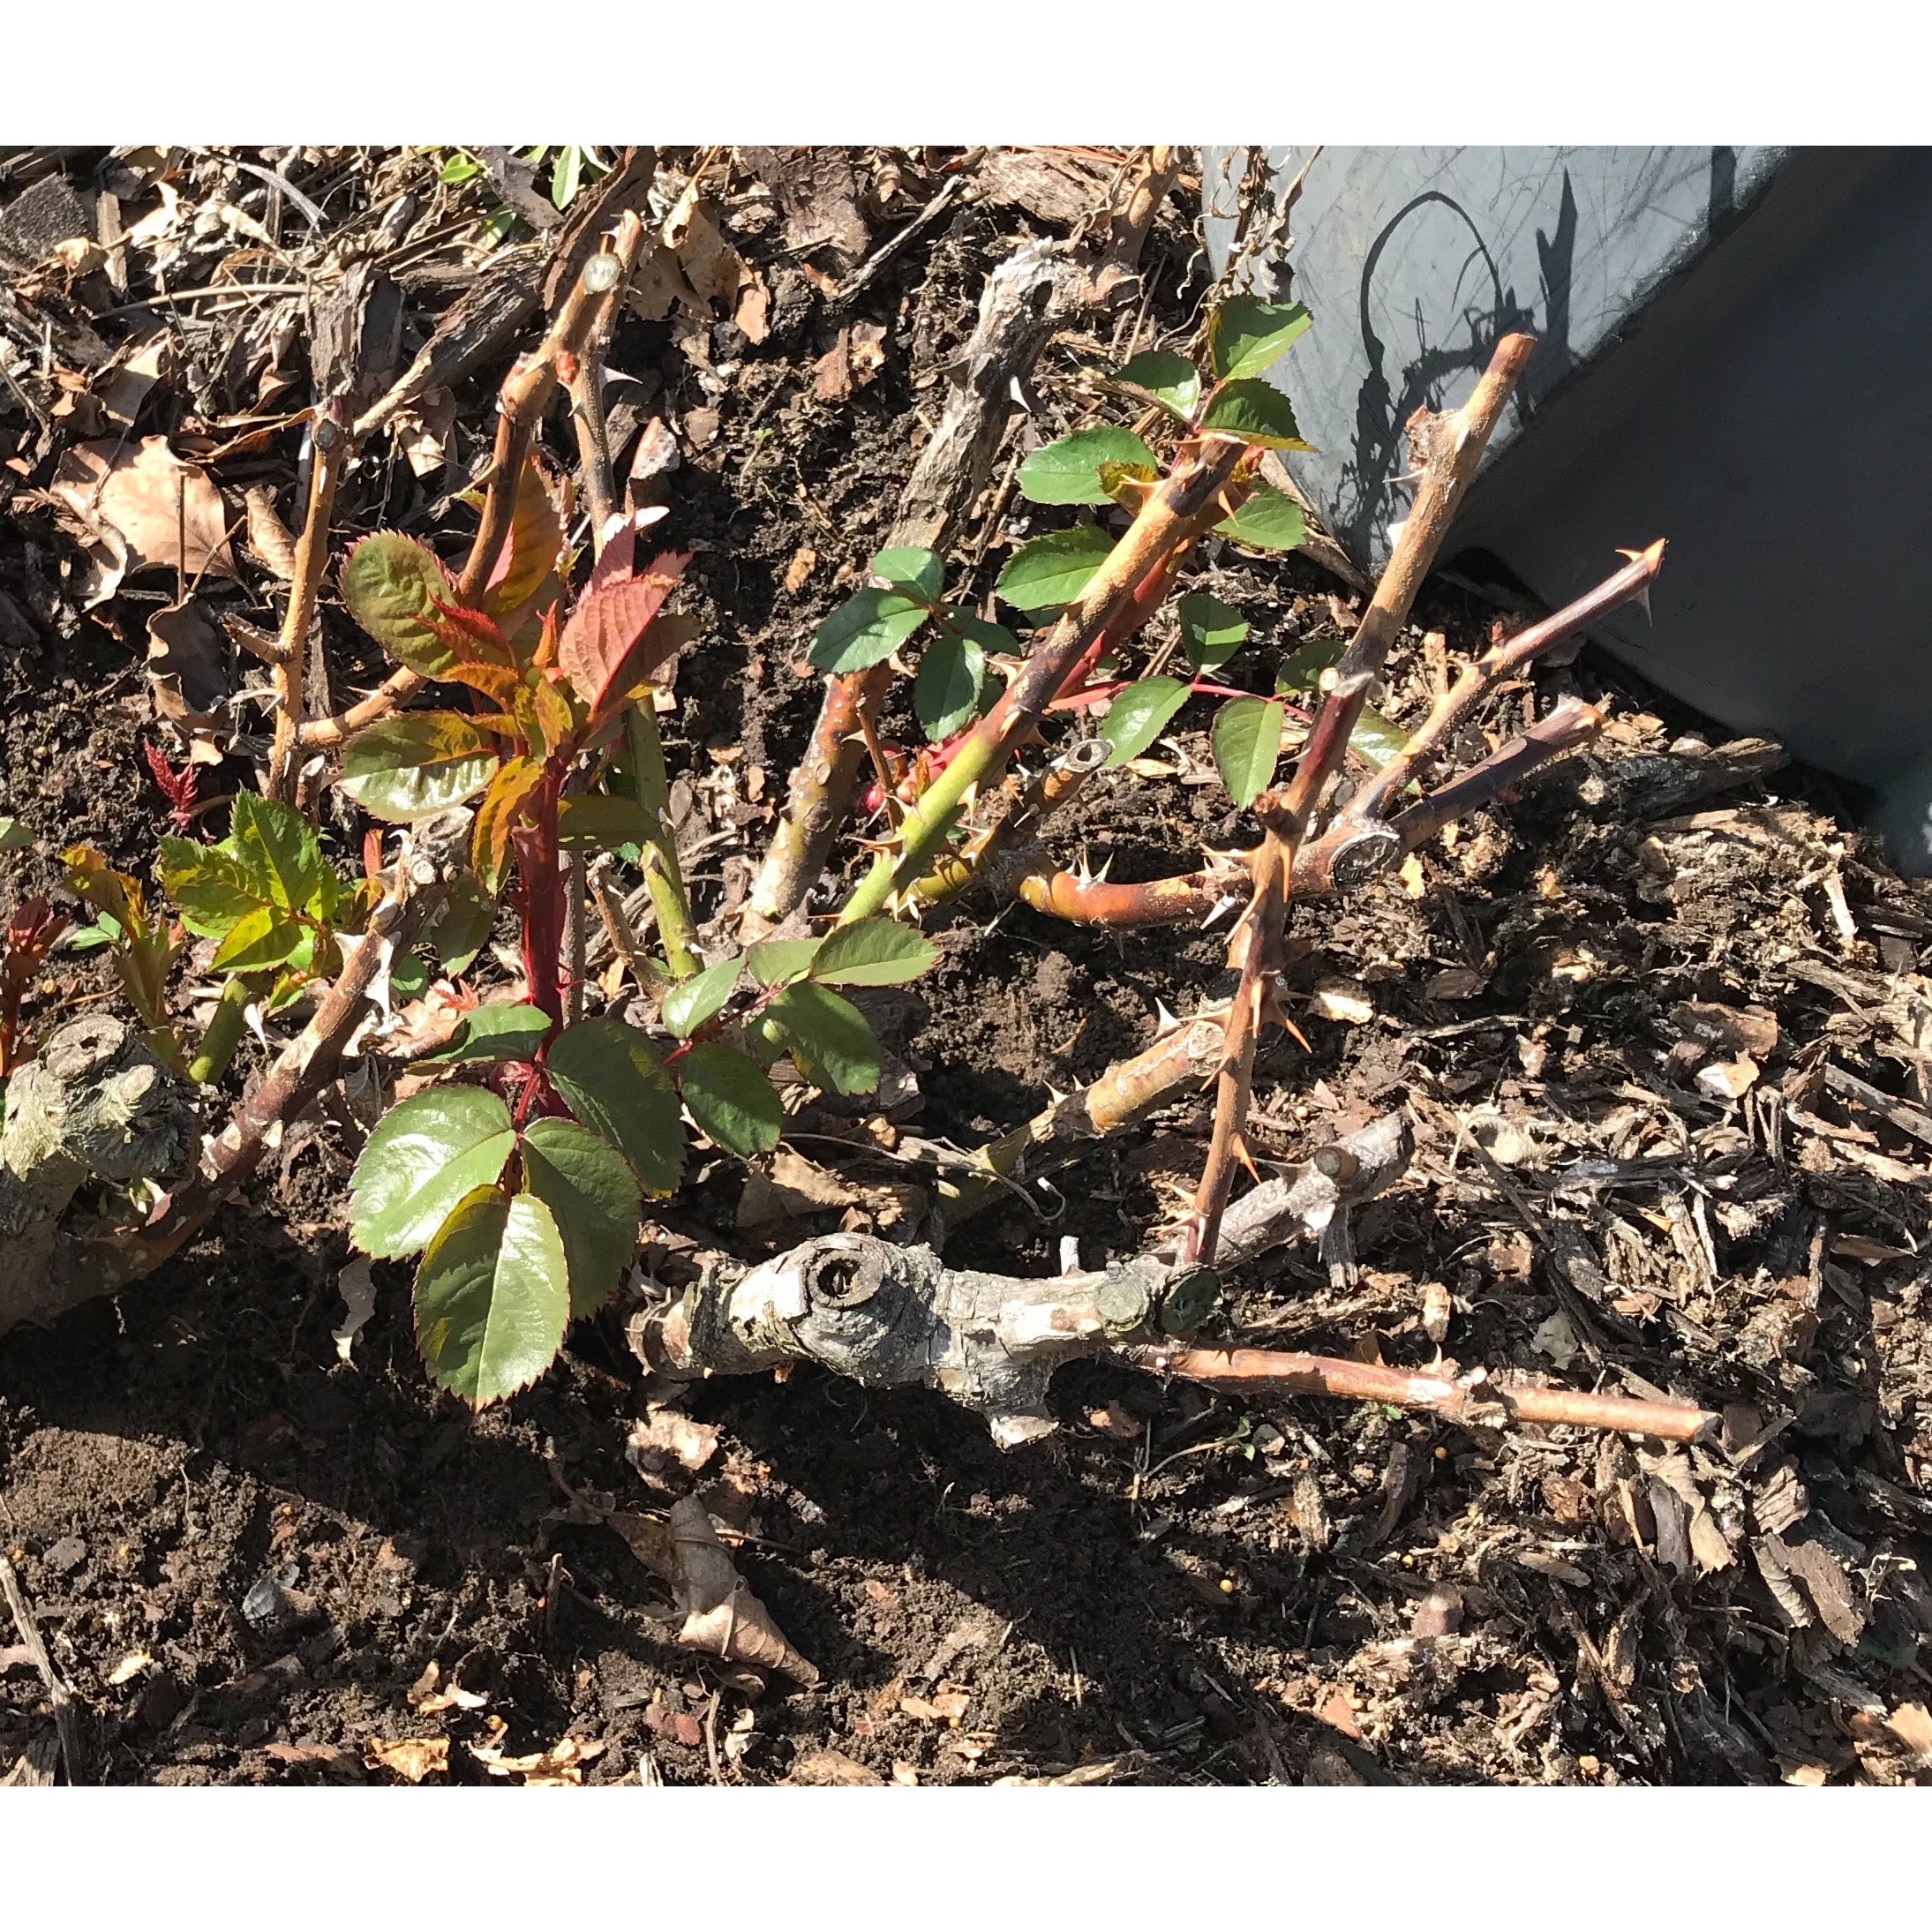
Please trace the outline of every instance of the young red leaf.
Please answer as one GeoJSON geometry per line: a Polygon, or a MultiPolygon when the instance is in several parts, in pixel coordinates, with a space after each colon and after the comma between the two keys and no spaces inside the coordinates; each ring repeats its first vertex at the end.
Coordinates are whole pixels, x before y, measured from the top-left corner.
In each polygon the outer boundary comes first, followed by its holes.
{"type": "Polygon", "coordinates": [[[613,696],[647,675],[675,645],[671,633],[652,639],[653,622],[693,554],[665,553],[654,559],[644,572],[628,578],[614,579],[582,597],[568,620],[558,643],[558,663],[575,690],[596,717],[613,696]]]}

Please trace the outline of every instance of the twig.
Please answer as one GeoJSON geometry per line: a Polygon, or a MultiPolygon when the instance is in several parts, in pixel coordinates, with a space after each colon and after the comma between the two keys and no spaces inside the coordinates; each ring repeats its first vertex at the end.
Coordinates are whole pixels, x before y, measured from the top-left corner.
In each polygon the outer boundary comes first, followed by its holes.
{"type": "Polygon", "coordinates": [[[265,791],[267,796],[286,802],[293,797],[296,783],[296,761],[304,705],[307,645],[328,550],[328,530],[338,481],[353,447],[340,399],[329,398],[316,410],[312,433],[312,453],[309,500],[297,549],[289,599],[278,642],[279,655],[272,665],[277,703],[265,791]]]}
{"type": "Polygon", "coordinates": [[[1687,1403],[1659,1402],[1526,1385],[1499,1385],[1477,1370],[1455,1379],[1342,1358],[1254,1349],[1169,1349],[1143,1345],[1113,1350],[1117,1358],[1135,1367],[1224,1388],[1325,1395],[1429,1410],[1463,1425],[1498,1427],[1513,1424],[1565,1425],[1651,1436],[1664,1440],[1689,1441],[1720,1425],[1721,1417],[1687,1403]]]}
{"type": "Polygon", "coordinates": [[[934,196],[919,214],[883,243],[843,282],[831,298],[832,307],[840,309],[853,301],[903,250],[934,224],[958,197],[987,152],[983,147],[974,149],[960,158],[934,196]]]}
{"type": "Polygon", "coordinates": [[[1649,590],[1660,569],[1665,545],[1660,541],[1635,554],[1625,568],[1556,613],[1499,644],[1463,671],[1454,687],[1433,705],[1430,716],[1378,773],[1365,780],[1318,843],[1322,847],[1339,847],[1360,827],[1383,819],[1425,763],[1440,750],[1457,725],[1493,690],[1545,652],[1584,630],[1592,622],[1630,602],[1648,602],[1649,590]]]}
{"type": "Polygon", "coordinates": [[[0,1594],[4,1594],[22,1641],[49,1694],[70,1786],[81,1785],[83,1768],[77,1714],[74,1698],[52,1663],[36,1621],[24,1597],[14,1566],[5,1556],[0,1556],[0,1594]]]}
{"type": "Polygon", "coordinates": [[[1256,1032],[1274,1001],[1274,979],[1282,965],[1284,921],[1296,853],[1330,779],[1340,768],[1347,746],[1505,405],[1536,344],[1527,335],[1503,337],[1470,397],[1459,410],[1441,417],[1418,410],[1407,425],[1420,473],[1417,499],[1372,598],[1342,660],[1323,678],[1327,698],[1286,793],[1264,793],[1255,805],[1266,835],[1252,860],[1253,897],[1229,948],[1230,963],[1238,966],[1242,978],[1231,1006],[1210,1151],[1182,1240],[1183,1261],[1210,1262],[1229,1192],[1249,1102],[1256,1032]]]}
{"type": "Polygon", "coordinates": [[[1552,759],[1589,742],[1601,731],[1606,715],[1597,707],[1575,700],[1564,703],[1544,719],[1507,741],[1485,759],[1400,815],[1390,826],[1397,854],[1407,854],[1449,824],[1499,796],[1552,759]]]}
{"type": "Polygon", "coordinates": [[[1078,1158],[1093,1141],[1117,1133],[1190,1086],[1197,1088],[1214,1075],[1224,1032],[1225,1009],[1212,1005],[1166,1032],[1150,1049],[1112,1067],[1086,1088],[1056,1098],[1045,1110],[979,1150],[976,1163],[986,1171],[939,1185],[949,1225],[955,1225],[991,1199],[1007,1178],[1033,1178],[1078,1158]]]}

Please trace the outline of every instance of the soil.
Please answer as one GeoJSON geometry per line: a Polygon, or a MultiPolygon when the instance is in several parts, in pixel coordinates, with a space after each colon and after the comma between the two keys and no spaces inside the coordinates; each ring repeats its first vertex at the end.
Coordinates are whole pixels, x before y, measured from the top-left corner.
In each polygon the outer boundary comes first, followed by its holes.
{"type": "MultiPolygon", "coordinates": [[[[1011,1453],[936,1394],[869,1391],[817,1372],[699,1387],[688,1413],[718,1439],[696,1476],[633,1467],[625,1440],[652,1400],[613,1316],[581,1326],[540,1385],[478,1417],[429,1386],[415,1353],[405,1269],[378,1266],[375,1312],[342,1356],[343,1199],[359,1116],[344,1100],[176,1262],[121,1297],[0,1341],[0,1540],[83,1714],[89,1778],[137,1784],[398,1781],[370,1740],[447,1739],[431,1782],[489,1783],[488,1750],[538,1754],[574,1738],[584,1782],[1794,1783],[1922,1781],[1932,1757],[1932,1380],[1926,1155],[1928,895],[1892,876],[1824,778],[1793,771],[1690,797],[1661,787],[1699,761],[1698,725],[1591,654],[1536,678],[1537,716],[1570,693],[1612,707],[1602,745],[1347,903],[1297,908],[1296,1041],[1272,1038],[1256,1074],[1255,1157],[1289,1161],[1396,1103],[1410,1108],[1419,1151],[1407,1180],[1359,1218],[1360,1281],[1335,1287],[1306,1247],[1234,1277],[1217,1335],[1425,1366],[1443,1349],[1460,1364],[1693,1401],[1725,1414],[1724,1440],[1681,1451],[1569,1430],[1465,1428],[1375,1407],[1218,1397],[1100,1366],[1061,1372],[1055,1436],[1011,1453]],[[657,1510],[694,1486],[817,1684],[748,1680],[678,1648],[663,1584],[568,1492],[657,1510]],[[1898,1103],[1889,1119],[1826,1081],[1835,1065],[1898,1103]],[[1698,1075],[1750,1058],[1741,1098],[1698,1075]],[[429,1665],[465,1699],[435,1709],[429,1665]]],[[[742,175],[731,237],[771,292],[770,335],[628,321],[611,352],[680,438],[664,536],[688,549],[707,634],[682,661],[667,731],[701,914],[719,919],[740,900],[818,697],[803,649],[878,542],[988,269],[1020,235],[1063,231],[1013,206],[959,207],[836,313],[742,175]],[[881,332],[877,373],[829,398],[816,372],[854,323],[881,332]]],[[[964,1147],[1019,1122],[1226,988],[1214,933],[1106,934],[971,901],[935,925],[941,966],[872,1010],[902,1083],[893,1117],[964,1147]]],[[[0,586],[27,634],[1,628],[0,803],[37,841],[6,859],[5,903],[59,886],[58,850],[82,838],[146,876],[163,808],[138,757],[154,717],[129,597],[82,614],[64,584],[71,541],[29,500],[0,529],[0,586]]],[[[1181,1104],[956,1230],[949,1259],[1024,1274],[1135,1252],[1199,1169],[1207,1102],[1181,1104]]],[[[1202,704],[1154,756],[1176,775],[1103,774],[1055,829],[1055,853],[1150,877],[1253,837],[1214,784],[1202,704]]],[[[1077,372],[1122,346],[1184,345],[1206,289],[1184,195],[1153,237],[1146,304],[1051,346],[1019,434],[1045,440],[1090,409],[1077,372]]],[[[1247,668],[1341,633],[1349,596],[1311,563],[1220,552],[1199,576],[1254,622],[1247,668]]],[[[1481,649],[1500,599],[1438,582],[1392,668],[1391,718],[1421,717],[1441,635],[1451,658],[1481,649]]],[[[661,1210],[645,1259],[669,1267],[695,1243],[763,1252],[737,1217],[742,1167],[718,1161],[661,1210]]],[[[346,499],[339,529],[439,526],[444,500],[398,464],[346,499]]],[[[0,1769],[49,1731],[41,1681],[0,1628],[0,1769]]],[[[1056,518],[1007,496],[982,507],[963,545],[983,592],[1011,540],[1056,518]]],[[[30,1027],[113,991],[97,957],[56,954],[27,1007],[30,1027]]],[[[56,442],[4,412],[13,494],[45,486],[56,442]]],[[[801,1154],[839,1167],[849,1124],[826,1105],[797,1117],[801,1154]]],[[[290,485],[288,436],[216,478],[290,485]]],[[[458,392],[464,451],[481,447],[495,371],[458,392]]],[[[335,612],[326,619],[338,691],[372,674],[335,612]]],[[[1459,751],[1473,759],[1515,727],[1533,694],[1514,691],[1459,751]]],[[[245,778],[238,756],[203,774],[209,797],[245,778]]],[[[425,286],[410,312],[431,319],[451,290],[425,286]]],[[[182,425],[184,387],[143,427],[182,425]]]]}

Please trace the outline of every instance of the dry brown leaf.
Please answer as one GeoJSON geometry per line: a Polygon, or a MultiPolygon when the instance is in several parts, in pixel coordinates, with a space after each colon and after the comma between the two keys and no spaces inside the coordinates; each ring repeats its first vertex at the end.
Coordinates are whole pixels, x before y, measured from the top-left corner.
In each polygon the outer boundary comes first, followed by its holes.
{"type": "Polygon", "coordinates": [[[783,1220],[855,1204],[862,1196],[836,1176],[788,1149],[781,1148],[775,1154],[770,1176],[756,1169],[748,1174],[737,1212],[740,1228],[763,1227],[783,1220]]]}
{"type": "Polygon", "coordinates": [[[733,309],[751,272],[742,258],[723,235],[712,204],[701,199],[690,206],[683,235],[678,244],[678,256],[689,288],[708,302],[730,304],[733,309]]]}
{"type": "Polygon", "coordinates": [[[694,1473],[703,1469],[717,1452],[721,1431],[717,1425],[700,1423],[676,1409],[655,1404],[649,1407],[646,1418],[634,1424],[627,1439],[626,1455],[635,1467],[648,1473],[661,1473],[675,1463],[694,1473]]]}
{"type": "Polygon", "coordinates": [[[154,612],[147,622],[148,647],[146,668],[157,713],[189,737],[199,735],[223,740],[227,735],[226,704],[231,694],[228,671],[229,647],[225,635],[197,598],[167,605],[154,612]]]}
{"type": "Polygon", "coordinates": [[[162,360],[169,342],[165,333],[156,333],[126,359],[95,378],[93,391],[108,425],[122,433],[132,430],[145,396],[160,378],[162,360]]]}
{"type": "Polygon", "coordinates": [[[1357,981],[1331,976],[1318,984],[1312,995],[1313,1010],[1324,1019],[1352,1025],[1366,1025],[1373,1019],[1376,1009],[1365,988],[1357,981]]]}
{"type": "Polygon", "coordinates": [[[1890,1728],[1913,1755],[1920,1766],[1932,1767],[1932,1713],[1924,1703],[1909,1703],[1898,1707],[1888,1720],[1890,1728]]]}
{"type": "Polygon", "coordinates": [[[818,1682],[818,1670],[789,1644],[765,1606],[743,1582],[702,1504],[688,1496],[673,1506],[667,1523],[617,1512],[606,1518],[624,1536],[639,1559],[668,1582],[685,1620],[676,1640],[688,1647],[732,1662],[778,1670],[806,1684],[818,1682]]]}
{"type": "Polygon", "coordinates": [[[447,1775],[449,1740],[447,1737],[425,1737],[391,1740],[372,1737],[365,1741],[365,1758],[370,1768],[386,1768],[415,1785],[432,1775],[447,1775]]]}
{"type": "Polygon", "coordinates": [[[504,1755],[500,1742],[507,1733],[507,1725],[501,1718],[491,1718],[489,1742],[468,1745],[469,1750],[492,1777],[521,1777],[527,1785],[552,1787],[582,1785],[583,1767],[603,1755],[607,1748],[605,1740],[581,1739],[568,1734],[545,1751],[515,1756],[504,1755]]]}
{"type": "Polygon", "coordinates": [[[783,585],[786,592],[795,594],[803,585],[809,576],[818,560],[815,550],[808,546],[801,546],[795,553],[787,568],[783,585]]]}
{"type": "Polygon", "coordinates": [[[88,551],[97,568],[94,583],[83,592],[88,608],[113,595],[123,576],[150,568],[178,568],[191,580],[206,571],[234,578],[235,560],[226,540],[224,511],[220,494],[203,470],[175,456],[165,437],[154,436],[129,446],[115,440],[80,444],[63,455],[49,493],[75,516],[88,533],[88,551]]]}
{"type": "Polygon", "coordinates": [[[762,344],[767,338],[770,328],[771,293],[754,271],[739,297],[732,319],[752,345],[762,344]]]}
{"type": "Polygon", "coordinates": [[[243,492],[246,513],[246,541],[249,551],[274,575],[284,583],[293,582],[296,573],[297,538],[277,514],[273,493],[265,485],[250,485],[243,492]]]}
{"type": "Polygon", "coordinates": [[[887,1781],[876,1772],[841,1752],[829,1748],[811,1752],[796,1763],[785,1782],[793,1785],[830,1786],[883,1786],[887,1781]]]}
{"type": "Polygon", "coordinates": [[[433,1715],[450,1709],[477,1710],[490,1702],[486,1695],[465,1688],[454,1677],[446,1688],[441,1684],[440,1665],[432,1658],[407,1694],[410,1707],[420,1715],[433,1715]]]}
{"type": "Polygon", "coordinates": [[[831,402],[842,400],[850,395],[853,386],[853,377],[850,329],[841,329],[833,347],[814,364],[814,395],[819,401],[831,402]]]}

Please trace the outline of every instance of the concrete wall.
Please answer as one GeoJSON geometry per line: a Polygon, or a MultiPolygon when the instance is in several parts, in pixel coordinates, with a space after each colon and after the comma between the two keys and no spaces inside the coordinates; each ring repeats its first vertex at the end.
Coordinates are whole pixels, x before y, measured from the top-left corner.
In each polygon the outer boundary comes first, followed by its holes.
{"type": "MultiPolygon", "coordinates": [[[[1543,345],[1450,542],[1491,552],[1551,605],[1564,601],[1615,566],[1615,549],[1671,539],[1649,627],[1636,613],[1609,620],[1597,640],[1663,688],[1733,727],[1776,734],[1805,760],[1875,789],[1874,818],[1907,869],[1932,872],[1932,154],[1923,150],[1330,150],[1316,157],[1293,223],[1293,253],[1256,278],[1260,293],[1290,283],[1316,323],[1279,370],[1317,455],[1290,458],[1297,479],[1358,558],[1379,563],[1387,523],[1402,515],[1400,424],[1416,405],[1455,406],[1500,333],[1527,327],[1543,345]]],[[[1234,206],[1215,156],[1208,165],[1210,206],[1234,206]]],[[[1289,177],[1307,156],[1279,150],[1270,162],[1289,177]]]]}

